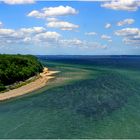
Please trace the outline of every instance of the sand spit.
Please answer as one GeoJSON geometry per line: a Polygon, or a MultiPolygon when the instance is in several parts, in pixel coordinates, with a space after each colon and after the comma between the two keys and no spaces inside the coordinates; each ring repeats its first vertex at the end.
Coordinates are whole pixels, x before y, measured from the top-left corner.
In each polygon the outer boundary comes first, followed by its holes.
{"type": "Polygon", "coordinates": [[[54,78],[54,74],[58,73],[60,71],[49,71],[48,68],[45,67],[42,73],[41,72],[39,78],[34,81],[22,86],[18,88],[7,91],[3,93],[0,93],[0,101],[2,101],[6,100],[19,96],[30,93],[31,92],[41,88],[44,86],[45,86],[49,79],[50,79],[54,78]]]}

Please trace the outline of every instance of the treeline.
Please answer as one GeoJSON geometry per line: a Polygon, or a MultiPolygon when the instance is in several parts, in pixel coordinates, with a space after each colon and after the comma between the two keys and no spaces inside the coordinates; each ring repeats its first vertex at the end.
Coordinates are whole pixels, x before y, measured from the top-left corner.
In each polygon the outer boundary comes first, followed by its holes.
{"type": "Polygon", "coordinates": [[[42,71],[43,67],[42,65],[35,56],[29,55],[7,55],[3,54],[1,55],[0,56],[0,91],[4,90],[6,85],[9,85],[19,81],[23,81],[33,76],[42,71]]]}

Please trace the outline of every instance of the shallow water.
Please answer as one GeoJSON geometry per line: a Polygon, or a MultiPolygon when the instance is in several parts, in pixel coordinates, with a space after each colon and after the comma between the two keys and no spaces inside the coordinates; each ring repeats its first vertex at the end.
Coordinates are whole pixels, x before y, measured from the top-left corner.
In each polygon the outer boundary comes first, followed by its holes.
{"type": "Polygon", "coordinates": [[[62,71],[56,76],[57,78],[49,82],[47,86],[43,88],[28,95],[0,103],[0,138],[140,138],[140,120],[139,122],[140,114],[140,76],[139,67],[140,61],[139,59],[136,61],[132,59],[127,65],[123,65],[123,61],[117,61],[118,65],[114,64],[114,60],[110,59],[109,65],[105,65],[106,61],[105,60],[101,62],[93,60],[93,58],[87,59],[83,61],[77,60],[76,61],[68,59],[54,60],[46,60],[42,59],[43,63],[53,69],[62,71]],[[110,66],[112,62],[112,68],[110,66]]]}

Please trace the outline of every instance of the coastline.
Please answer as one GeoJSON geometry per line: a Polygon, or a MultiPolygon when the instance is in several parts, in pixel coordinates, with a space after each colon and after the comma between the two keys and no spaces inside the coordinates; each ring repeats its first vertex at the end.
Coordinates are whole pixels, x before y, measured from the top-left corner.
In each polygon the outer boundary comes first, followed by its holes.
{"type": "Polygon", "coordinates": [[[45,67],[42,73],[41,72],[39,78],[36,79],[36,80],[29,83],[27,83],[27,84],[17,88],[1,93],[0,94],[0,101],[2,101],[17,97],[22,95],[27,94],[31,92],[41,88],[45,86],[49,80],[55,78],[54,74],[59,73],[59,71],[49,71],[48,68],[45,67]]]}

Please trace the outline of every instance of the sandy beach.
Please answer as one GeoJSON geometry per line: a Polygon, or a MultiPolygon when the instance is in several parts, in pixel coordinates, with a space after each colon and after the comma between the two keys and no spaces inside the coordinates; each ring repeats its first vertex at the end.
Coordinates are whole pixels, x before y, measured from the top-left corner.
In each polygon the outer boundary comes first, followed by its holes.
{"type": "Polygon", "coordinates": [[[20,87],[12,90],[6,91],[8,92],[0,93],[0,101],[8,100],[9,99],[19,96],[30,93],[31,92],[41,88],[47,84],[48,80],[54,78],[54,74],[58,73],[60,71],[50,71],[46,68],[45,67],[42,73],[40,73],[40,77],[34,81],[20,87]]]}

